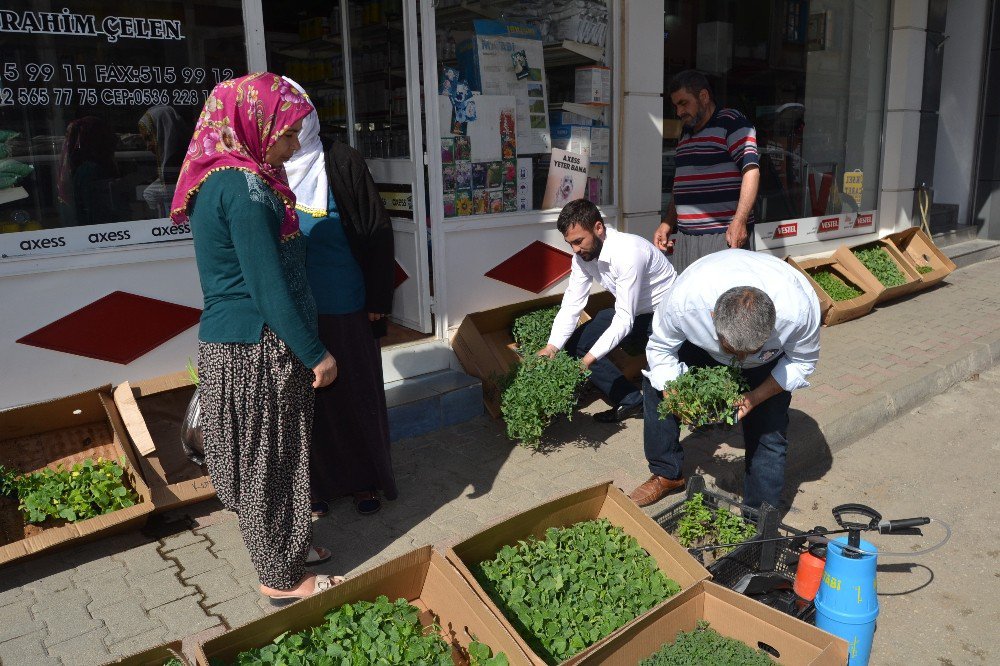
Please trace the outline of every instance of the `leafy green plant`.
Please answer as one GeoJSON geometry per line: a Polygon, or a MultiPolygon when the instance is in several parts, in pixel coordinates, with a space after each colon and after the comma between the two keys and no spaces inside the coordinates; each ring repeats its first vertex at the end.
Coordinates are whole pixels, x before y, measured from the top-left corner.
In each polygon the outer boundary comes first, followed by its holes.
{"type": "Polygon", "coordinates": [[[556,415],[563,415],[571,419],[577,400],[577,391],[589,375],[589,371],[584,371],[578,361],[561,350],[551,359],[534,355],[525,357],[517,369],[510,384],[503,391],[501,397],[501,411],[506,424],[507,436],[531,448],[537,448],[544,430],[556,415]]]}
{"type": "Polygon", "coordinates": [[[199,383],[199,378],[198,371],[196,367],[193,363],[189,357],[186,368],[190,380],[196,387],[199,383]]]}
{"type": "Polygon", "coordinates": [[[0,496],[7,496],[16,497],[19,486],[18,475],[16,470],[9,469],[0,464],[0,496]]]}
{"type": "Polygon", "coordinates": [[[538,655],[548,663],[559,663],[579,652],[680,591],[680,586],[661,572],[652,558],[633,538],[604,518],[561,528],[549,528],[543,540],[531,537],[514,545],[504,546],[493,558],[471,567],[477,579],[538,655]]]}
{"type": "MultiPolygon", "coordinates": [[[[739,515],[722,506],[713,511],[705,503],[703,493],[696,493],[683,504],[683,514],[679,520],[675,535],[682,546],[687,547],[695,545],[738,543],[748,540],[756,535],[756,526],[746,521],[739,515]]],[[[716,553],[723,554],[730,549],[719,549],[716,553]]]]}
{"type": "Polygon", "coordinates": [[[929,265],[924,264],[915,266],[919,274],[926,274],[934,271],[934,268],[929,265]]]}
{"type": "Polygon", "coordinates": [[[846,283],[829,271],[818,270],[811,274],[812,277],[829,296],[835,301],[841,301],[848,300],[860,296],[863,292],[846,283]]]}
{"type": "Polygon", "coordinates": [[[852,251],[865,267],[887,288],[905,284],[907,280],[892,257],[884,247],[876,246],[852,251]]]}
{"type": "MultiPolygon", "coordinates": [[[[240,653],[235,660],[236,666],[282,665],[287,666],[328,666],[407,665],[414,664],[448,666],[453,664],[451,647],[440,635],[440,625],[422,626],[419,619],[420,611],[402,598],[391,603],[383,594],[373,602],[363,601],[346,604],[325,614],[323,624],[297,632],[284,632],[267,645],[240,653]]],[[[489,647],[475,641],[469,646],[470,664],[477,666],[505,666],[508,660],[504,654],[493,656],[489,647]]]]}
{"type": "Polygon", "coordinates": [[[693,428],[724,423],[730,425],[736,423],[736,412],[735,407],[748,387],[739,369],[731,366],[692,367],[676,379],[664,385],[665,395],[658,408],[659,419],[663,419],[673,413],[681,423],[693,428]]]}
{"type": "Polygon", "coordinates": [[[183,666],[183,663],[177,658],[171,658],[163,662],[162,666],[183,666]]]}
{"type": "Polygon", "coordinates": [[[4,488],[13,485],[18,497],[19,509],[28,523],[42,523],[49,519],[64,519],[69,522],[83,520],[132,506],[139,500],[137,496],[123,481],[125,460],[123,456],[119,462],[98,458],[96,462],[91,459],[75,464],[68,470],[61,466],[14,477],[5,471],[4,488]]]}
{"type": "Polygon", "coordinates": [[[773,666],[774,663],[766,653],[754,650],[741,641],[723,636],[709,626],[708,622],[698,621],[696,628],[688,632],[678,632],[674,643],[664,645],[658,652],[641,662],[639,666],[688,666],[704,664],[715,666],[773,666]]]}
{"type": "Polygon", "coordinates": [[[533,355],[546,346],[549,338],[553,322],[559,310],[559,305],[547,308],[536,310],[517,317],[512,324],[511,333],[520,354],[524,357],[533,355]]]}

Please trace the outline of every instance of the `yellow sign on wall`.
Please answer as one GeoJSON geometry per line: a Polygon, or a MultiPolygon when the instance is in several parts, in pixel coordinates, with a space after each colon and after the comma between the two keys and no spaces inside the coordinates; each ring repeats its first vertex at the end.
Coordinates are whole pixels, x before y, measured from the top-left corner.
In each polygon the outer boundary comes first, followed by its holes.
{"type": "Polygon", "coordinates": [[[860,170],[845,172],[843,180],[843,193],[852,197],[860,208],[863,192],[863,172],[860,170]]]}

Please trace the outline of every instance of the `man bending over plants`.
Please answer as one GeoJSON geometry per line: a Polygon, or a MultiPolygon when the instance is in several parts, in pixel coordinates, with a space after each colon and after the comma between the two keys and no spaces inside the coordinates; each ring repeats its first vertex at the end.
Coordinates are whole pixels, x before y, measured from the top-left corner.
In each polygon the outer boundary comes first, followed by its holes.
{"type": "Polygon", "coordinates": [[[745,446],[744,503],[757,509],[764,501],[777,508],[783,488],[787,443],[788,410],[792,391],[809,385],[806,379],[813,371],[819,356],[820,306],[816,295],[806,278],[790,265],[774,257],[739,249],[728,249],[701,258],[686,269],[656,311],[647,351],[649,370],[644,372],[644,450],[652,476],[629,495],[640,507],[652,504],[684,486],[682,449],[679,442],[679,422],[674,413],[658,419],[658,406],[665,396],[664,386],[692,368],[724,365],[735,366],[749,388],[735,403],[737,420],[742,423],[745,446]]]}
{"type": "Polygon", "coordinates": [[[552,358],[563,347],[571,355],[582,360],[582,364],[591,371],[590,379],[604,394],[611,409],[594,415],[598,422],[615,423],[642,412],[643,397],[640,389],[627,380],[606,355],[627,339],[644,347],[648,338],[654,310],[670,289],[676,277],[676,272],[663,253],[642,237],[606,227],[597,205],[583,199],[570,202],[562,209],[556,225],[574,252],[570,277],[558,312],[553,323],[548,343],[537,355],[552,358]],[[615,306],[601,311],[592,319],[577,328],[577,322],[588,300],[591,283],[595,280],[615,297],[615,306]]]}

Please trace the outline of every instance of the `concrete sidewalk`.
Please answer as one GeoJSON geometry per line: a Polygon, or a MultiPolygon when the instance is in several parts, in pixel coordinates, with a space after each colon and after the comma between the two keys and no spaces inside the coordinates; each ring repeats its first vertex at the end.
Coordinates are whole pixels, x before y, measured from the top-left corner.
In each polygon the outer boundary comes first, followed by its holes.
{"type": "MultiPolygon", "coordinates": [[[[264,615],[270,608],[257,593],[257,581],[233,517],[211,501],[159,517],[141,532],[128,533],[6,567],[0,574],[0,664],[98,664],[163,642],[200,634],[201,638],[264,615]]],[[[612,478],[627,490],[647,476],[639,419],[618,426],[597,424],[587,416],[605,407],[599,400],[583,408],[584,414],[552,426],[547,453],[535,453],[515,446],[503,435],[502,424],[485,417],[423,437],[402,441],[393,448],[401,498],[372,517],[359,516],[347,499],[333,503],[331,514],[315,523],[316,542],[335,548],[335,558],[317,569],[320,573],[352,573],[427,543],[445,543],[468,535],[503,516],[530,507],[557,494],[612,478]]],[[[864,318],[824,330],[819,370],[812,377],[813,388],[794,394],[786,497],[792,507],[787,521],[793,523],[808,499],[799,487],[822,478],[831,469],[833,453],[951,385],[991,366],[1000,356],[1000,259],[963,268],[934,290],[882,307],[864,318]]],[[[719,433],[686,437],[686,473],[701,471],[722,490],[741,493],[743,463],[739,433],[719,433]]],[[[676,497],[648,510],[659,511],[676,497]]]]}

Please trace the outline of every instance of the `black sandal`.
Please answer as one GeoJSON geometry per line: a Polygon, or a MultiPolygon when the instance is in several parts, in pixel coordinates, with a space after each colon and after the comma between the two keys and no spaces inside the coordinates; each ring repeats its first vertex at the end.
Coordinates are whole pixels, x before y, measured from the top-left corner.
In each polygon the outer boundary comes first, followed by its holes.
{"type": "Polygon", "coordinates": [[[378,496],[374,492],[366,491],[354,493],[354,504],[359,514],[366,515],[374,514],[380,510],[382,505],[378,496]]]}

